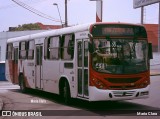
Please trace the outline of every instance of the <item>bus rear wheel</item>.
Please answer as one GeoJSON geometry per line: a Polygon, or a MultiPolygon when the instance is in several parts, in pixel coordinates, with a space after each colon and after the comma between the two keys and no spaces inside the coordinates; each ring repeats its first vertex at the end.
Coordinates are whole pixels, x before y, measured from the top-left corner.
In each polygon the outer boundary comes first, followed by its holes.
{"type": "Polygon", "coordinates": [[[24,76],[22,75],[20,75],[19,78],[20,91],[23,93],[27,92],[26,91],[26,88],[24,80],[24,76]]]}

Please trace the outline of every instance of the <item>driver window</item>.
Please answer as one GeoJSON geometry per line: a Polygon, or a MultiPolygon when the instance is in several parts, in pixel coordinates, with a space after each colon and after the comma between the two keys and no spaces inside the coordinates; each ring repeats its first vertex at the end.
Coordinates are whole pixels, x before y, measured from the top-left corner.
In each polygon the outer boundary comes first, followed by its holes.
{"type": "Polygon", "coordinates": [[[131,57],[130,53],[131,55],[131,51],[129,43],[125,42],[124,43],[123,47],[124,55],[125,58],[130,58],[131,57]]]}
{"type": "Polygon", "coordinates": [[[98,50],[99,49],[100,41],[97,39],[94,40],[95,50],[98,50]]]}

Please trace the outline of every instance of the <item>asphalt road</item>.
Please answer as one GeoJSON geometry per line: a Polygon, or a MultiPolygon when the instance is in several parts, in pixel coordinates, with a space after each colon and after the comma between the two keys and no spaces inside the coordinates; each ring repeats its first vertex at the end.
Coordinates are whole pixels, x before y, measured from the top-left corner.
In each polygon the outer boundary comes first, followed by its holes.
{"type": "MultiPolygon", "coordinates": [[[[122,119],[142,118],[140,119],[149,118],[147,119],[160,118],[157,116],[145,116],[144,117],[145,113],[151,112],[153,115],[155,110],[157,111],[155,112],[160,114],[160,76],[151,76],[151,82],[150,97],[146,99],[140,99],[125,101],[118,101],[94,102],[90,103],[85,101],[74,99],[72,105],[68,106],[62,103],[64,102],[59,98],[59,96],[48,93],[31,90],[26,94],[23,94],[19,92],[19,87],[7,82],[0,82],[0,98],[4,101],[4,105],[3,110],[50,110],[48,111],[42,111],[43,114],[53,115],[52,116],[42,117],[37,117],[39,119],[54,119],[52,118],[61,119],[65,117],[65,119],[69,118],[81,118],[108,119],[122,119]],[[135,115],[139,113],[138,112],[142,113],[144,115],[138,116],[135,115]],[[52,111],[54,110],[59,110],[57,111],[52,111]]],[[[0,117],[0,119],[31,119],[37,118],[35,117],[0,117]]]]}

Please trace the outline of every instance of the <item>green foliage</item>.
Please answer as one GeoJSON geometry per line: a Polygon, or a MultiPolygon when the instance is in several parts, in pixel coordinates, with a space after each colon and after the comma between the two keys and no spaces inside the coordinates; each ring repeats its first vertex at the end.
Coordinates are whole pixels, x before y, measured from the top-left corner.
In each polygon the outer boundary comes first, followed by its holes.
{"type": "Polygon", "coordinates": [[[40,26],[37,24],[33,24],[32,23],[28,24],[18,25],[18,27],[15,27],[13,31],[19,31],[32,30],[41,30],[40,26]]]}

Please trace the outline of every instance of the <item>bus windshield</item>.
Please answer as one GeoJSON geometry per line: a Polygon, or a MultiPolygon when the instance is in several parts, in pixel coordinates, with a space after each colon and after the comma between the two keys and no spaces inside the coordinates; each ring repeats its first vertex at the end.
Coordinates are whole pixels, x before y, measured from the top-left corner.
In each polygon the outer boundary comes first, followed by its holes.
{"type": "Polygon", "coordinates": [[[110,40],[104,39],[93,39],[93,43],[95,50],[95,51],[92,56],[92,65],[95,70],[99,72],[114,74],[130,74],[143,72],[147,70],[148,70],[148,51],[147,41],[143,40],[123,39],[108,39],[110,40]]]}

